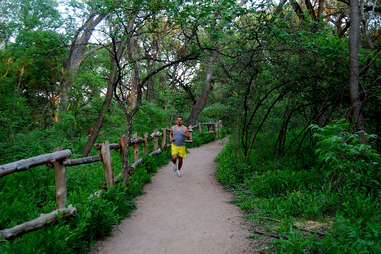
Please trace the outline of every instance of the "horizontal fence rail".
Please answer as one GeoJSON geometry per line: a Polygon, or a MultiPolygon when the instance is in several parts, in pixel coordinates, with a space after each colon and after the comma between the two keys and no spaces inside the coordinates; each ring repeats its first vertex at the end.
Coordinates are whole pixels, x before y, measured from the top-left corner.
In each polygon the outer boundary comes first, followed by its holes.
{"type": "Polygon", "coordinates": [[[60,151],[47,154],[45,154],[21,160],[0,166],[0,177],[13,173],[27,170],[30,168],[34,167],[48,163],[52,163],[59,160],[64,160],[70,157],[71,155],[71,151],[67,149],[67,150],[60,151]]]}
{"type": "Polygon", "coordinates": [[[3,230],[0,230],[0,235],[3,235],[5,239],[11,239],[24,233],[36,230],[41,228],[48,224],[57,220],[57,218],[58,214],[60,218],[65,218],[70,217],[75,215],[77,211],[77,209],[71,205],[69,205],[68,208],[63,208],[55,210],[47,214],[42,214],[37,218],[11,228],[3,230]]]}
{"type": "MultiPolygon", "coordinates": [[[[47,214],[42,214],[37,218],[8,229],[4,229],[0,230],[0,238],[11,239],[25,233],[39,229],[52,222],[56,221],[58,215],[62,218],[66,218],[76,215],[77,209],[70,204],[67,208],[66,205],[67,193],[66,180],[66,167],[70,167],[75,166],[102,161],[104,168],[105,182],[100,185],[100,189],[108,189],[123,179],[122,173],[115,177],[114,174],[110,149],[115,150],[120,150],[122,156],[124,147],[124,142],[125,136],[120,138],[119,144],[115,143],[110,144],[107,140],[101,144],[94,144],[95,149],[99,151],[99,155],[92,156],[74,159],[69,159],[73,153],[68,149],[64,150],[60,147],[55,148],[54,152],[16,161],[8,164],[0,165],[0,178],[10,174],[27,170],[31,168],[46,164],[49,167],[54,168],[55,174],[57,209],[47,214]]],[[[144,144],[144,154],[147,156],[154,156],[160,154],[166,147],[170,146],[167,141],[171,128],[164,128],[161,132],[156,129],[151,135],[145,134],[143,138],[139,137],[135,134],[129,141],[129,145],[134,151],[134,161],[130,166],[129,175],[143,162],[144,158],[139,158],[139,144],[144,144]],[[148,142],[153,140],[153,151],[148,154],[148,142]],[[163,137],[159,148],[159,137],[163,137]]],[[[214,133],[217,139],[221,132],[222,122],[218,121],[217,123],[200,123],[188,127],[191,136],[185,142],[192,142],[192,131],[198,127],[198,131],[202,134],[202,126],[208,126],[208,133],[214,133]]],[[[90,195],[91,196],[99,196],[102,190],[90,195]]]]}

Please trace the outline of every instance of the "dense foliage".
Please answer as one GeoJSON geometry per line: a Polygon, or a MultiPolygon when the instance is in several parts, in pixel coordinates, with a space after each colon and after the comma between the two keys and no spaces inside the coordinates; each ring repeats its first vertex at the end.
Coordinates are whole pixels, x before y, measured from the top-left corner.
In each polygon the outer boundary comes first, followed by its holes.
{"type": "MultiPolygon", "coordinates": [[[[379,210],[381,202],[380,190],[381,176],[381,155],[370,145],[359,144],[359,136],[348,131],[349,124],[342,120],[324,127],[310,126],[315,142],[313,146],[314,154],[310,155],[302,150],[303,156],[311,156],[311,166],[302,168],[298,166],[296,155],[281,159],[264,159],[272,157],[271,150],[253,152],[250,163],[240,162],[236,153],[236,145],[232,140],[218,156],[219,166],[217,170],[217,177],[224,185],[236,191],[238,198],[235,203],[248,213],[249,217],[257,223],[259,228],[268,222],[265,218],[271,218],[280,222],[266,226],[268,230],[288,237],[273,242],[271,252],[280,253],[378,253],[381,249],[379,238],[381,227],[379,210]],[[307,233],[301,230],[297,225],[307,225],[312,222],[315,224],[314,233],[307,233]],[[316,232],[324,232],[324,236],[317,237],[316,232]],[[295,164],[289,163],[295,160],[295,164]]],[[[261,146],[269,145],[266,141],[262,141],[261,146]]]]}
{"type": "MultiPolygon", "coordinates": [[[[235,190],[239,198],[237,202],[256,222],[271,223],[268,229],[288,237],[273,242],[270,252],[291,253],[379,253],[380,218],[381,84],[381,58],[380,1],[338,1],[318,0],[264,1],[206,0],[109,1],[5,0],[0,2],[0,153],[0,164],[50,152],[58,145],[72,150],[74,158],[94,153],[93,144],[105,141],[117,142],[123,134],[130,138],[136,131],[140,136],[157,128],[168,127],[180,115],[190,123],[222,120],[230,131],[230,142],[219,157],[220,166],[216,175],[224,185],[235,190]],[[310,221],[317,223],[325,236],[309,234],[295,226],[310,221]],[[282,222],[265,221],[266,216],[282,222]]],[[[134,207],[132,199],[156,168],[164,163],[169,154],[158,157],[157,162],[149,161],[132,175],[127,191],[122,183],[100,197],[88,198],[98,187],[103,173],[93,164],[68,171],[69,201],[79,208],[79,215],[68,223],[64,222],[10,241],[0,240],[0,250],[6,252],[31,252],[39,248],[43,253],[85,251],[93,240],[103,236],[134,207]]],[[[55,208],[52,170],[39,168],[0,179],[0,228],[10,227],[55,208]]],[[[193,146],[212,140],[212,135],[195,133],[193,146]]],[[[123,166],[117,172],[128,170],[129,153],[125,153],[123,166]]],[[[115,165],[120,163],[120,156],[114,153],[115,165]]]]}

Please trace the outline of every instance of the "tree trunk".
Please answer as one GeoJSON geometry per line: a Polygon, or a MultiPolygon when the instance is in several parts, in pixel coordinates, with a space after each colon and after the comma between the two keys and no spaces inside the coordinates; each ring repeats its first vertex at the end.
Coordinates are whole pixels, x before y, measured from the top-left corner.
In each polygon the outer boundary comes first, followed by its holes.
{"type": "Polygon", "coordinates": [[[152,103],[155,96],[154,95],[155,91],[154,90],[154,83],[152,77],[147,81],[147,91],[146,98],[148,102],[152,103]]]}
{"type": "MultiPolygon", "coordinates": [[[[155,95],[154,81],[152,76],[147,80],[146,85],[146,100],[151,103],[153,102],[155,95]]],[[[150,60],[149,59],[147,64],[148,74],[154,70],[154,62],[150,60]]],[[[153,55],[154,59],[156,56],[157,55],[153,55]]]]}
{"type": "MultiPolygon", "coordinates": [[[[361,131],[365,131],[365,123],[364,118],[362,112],[362,105],[360,97],[359,84],[359,72],[358,51],[360,36],[360,17],[359,4],[358,0],[350,0],[351,12],[350,16],[351,20],[349,50],[350,48],[350,91],[351,105],[356,129],[361,131]]],[[[360,132],[360,142],[366,145],[367,140],[364,133],[360,132]]]]}
{"type": "Polygon", "coordinates": [[[214,70],[214,64],[217,56],[217,52],[215,49],[210,56],[206,72],[206,76],[205,81],[202,92],[199,98],[196,103],[192,108],[191,114],[190,115],[186,123],[186,126],[193,125],[194,125],[206,103],[210,90],[212,78],[214,70]]]}
{"type": "Polygon", "coordinates": [[[305,0],[305,4],[308,10],[311,17],[314,21],[317,21],[317,18],[315,13],[314,8],[311,3],[310,0],[305,0]]]}
{"type": "Polygon", "coordinates": [[[98,118],[95,126],[82,153],[83,156],[87,156],[90,152],[92,147],[96,140],[104,121],[104,114],[105,110],[109,108],[113,97],[113,94],[119,81],[117,74],[117,65],[116,61],[120,61],[118,60],[121,59],[123,53],[123,49],[128,40],[125,40],[120,43],[119,47],[116,51],[116,56],[110,55],[111,60],[112,64],[112,68],[110,76],[107,87],[106,97],[98,114],[98,118]]]}
{"type": "MultiPolygon", "coordinates": [[[[131,64],[132,68],[132,73],[130,89],[130,93],[127,98],[128,108],[133,110],[139,107],[138,103],[139,89],[141,93],[140,80],[139,65],[137,61],[138,54],[138,50],[139,46],[134,36],[134,27],[136,16],[132,16],[128,23],[127,30],[128,37],[127,44],[127,52],[128,60],[131,64]]],[[[131,122],[133,117],[134,113],[132,113],[131,122]]],[[[129,138],[131,137],[126,137],[129,138]]]]}
{"type": "Polygon", "coordinates": [[[296,0],[290,0],[290,3],[291,5],[298,17],[300,22],[301,22],[305,19],[304,18],[303,12],[300,6],[296,0]]]}
{"type": "MultiPolygon", "coordinates": [[[[155,90],[153,77],[150,77],[147,82],[147,89],[146,98],[148,102],[153,102],[153,101],[155,97],[155,90]]],[[[159,50],[160,50],[158,41],[160,40],[159,36],[154,36],[153,40],[152,41],[152,49],[153,47],[152,58],[156,59],[159,54],[159,50]]],[[[154,59],[153,61],[149,60],[148,63],[148,68],[149,72],[153,72],[151,71],[154,70],[154,59]]]]}
{"type": "Polygon", "coordinates": [[[131,136],[132,130],[132,120],[133,116],[129,113],[126,113],[126,127],[125,138],[123,139],[124,143],[124,147],[122,157],[123,155],[122,164],[122,174],[124,183],[126,187],[129,185],[130,168],[129,157],[128,150],[129,152],[129,141],[131,136]]]}
{"type": "Polygon", "coordinates": [[[81,64],[84,59],[83,56],[85,52],[88,42],[96,26],[107,16],[103,14],[98,16],[91,14],[84,24],[78,30],[75,35],[71,45],[69,56],[64,65],[64,71],[60,86],[61,86],[61,93],[62,93],[60,101],[60,112],[65,112],[69,102],[69,96],[74,78],[81,64]]]}
{"type": "Polygon", "coordinates": [[[122,169],[123,180],[125,185],[128,186],[130,171],[128,151],[129,149],[129,141],[131,137],[132,131],[132,121],[134,116],[139,109],[142,102],[142,83],[140,77],[140,71],[138,62],[136,60],[138,53],[139,47],[132,33],[136,16],[135,16],[129,21],[127,31],[130,36],[127,41],[128,45],[127,50],[128,60],[132,65],[132,72],[131,93],[126,101],[122,101],[118,100],[121,105],[126,117],[126,129],[124,143],[125,148],[123,152],[122,169]]]}
{"type": "Polygon", "coordinates": [[[325,0],[319,0],[318,11],[317,17],[319,21],[321,20],[321,16],[323,12],[325,3],[325,0]]]}
{"type": "Polygon", "coordinates": [[[95,126],[94,129],[91,134],[86,145],[83,150],[82,153],[83,156],[87,156],[90,152],[96,140],[104,121],[104,113],[109,107],[111,103],[113,96],[113,92],[115,88],[116,84],[116,74],[114,70],[113,70],[109,79],[107,87],[106,97],[98,114],[98,118],[95,126]]]}

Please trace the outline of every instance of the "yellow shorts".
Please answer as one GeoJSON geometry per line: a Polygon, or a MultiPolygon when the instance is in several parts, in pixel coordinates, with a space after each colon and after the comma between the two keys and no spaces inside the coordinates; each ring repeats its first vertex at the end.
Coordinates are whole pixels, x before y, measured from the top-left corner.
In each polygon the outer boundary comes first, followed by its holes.
{"type": "Polygon", "coordinates": [[[180,157],[185,158],[186,156],[186,150],[185,146],[175,146],[173,143],[171,146],[172,156],[174,155],[178,155],[180,157]]]}

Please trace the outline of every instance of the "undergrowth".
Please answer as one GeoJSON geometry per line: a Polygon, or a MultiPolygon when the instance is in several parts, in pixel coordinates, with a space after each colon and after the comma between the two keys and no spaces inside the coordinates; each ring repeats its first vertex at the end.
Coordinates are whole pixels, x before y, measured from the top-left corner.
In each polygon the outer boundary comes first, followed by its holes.
{"type": "MultiPolygon", "coordinates": [[[[150,181],[153,174],[170,160],[170,152],[167,148],[162,154],[151,157],[146,157],[130,177],[127,190],[121,182],[109,190],[101,192],[100,196],[94,195],[104,181],[104,174],[103,167],[101,162],[76,166],[67,168],[66,180],[67,184],[67,205],[71,204],[78,209],[75,217],[54,223],[41,229],[10,240],[0,239],[0,253],[84,253],[88,252],[92,243],[110,234],[113,226],[117,224],[131,212],[136,207],[134,198],[143,193],[143,186],[150,181]]],[[[25,171],[0,178],[0,229],[9,228],[37,217],[42,213],[48,213],[56,208],[55,192],[54,171],[46,166],[41,166],[25,171]]],[[[72,158],[81,157],[80,150],[87,139],[79,136],[71,130],[71,139],[68,135],[68,126],[61,125],[42,131],[36,130],[25,133],[19,133],[6,143],[1,143],[0,148],[4,151],[0,160],[0,164],[41,154],[51,152],[55,147],[60,146],[73,152],[72,158]]],[[[152,131],[145,126],[169,127],[164,120],[166,117],[165,112],[152,105],[144,108],[135,122],[134,129],[140,135],[152,131]]],[[[101,142],[107,138],[111,143],[118,142],[118,138],[123,134],[123,124],[117,126],[112,118],[107,124],[96,142],[101,142]]],[[[193,142],[186,146],[195,147],[216,139],[213,134],[205,133],[199,134],[196,130],[193,134],[193,142]]],[[[115,176],[121,172],[121,161],[119,151],[111,151],[115,176]]],[[[150,141],[149,151],[153,150],[153,145],[150,141]]],[[[142,147],[139,154],[143,156],[142,147]]],[[[132,150],[129,156],[132,160],[132,150]]]]}
{"type": "MultiPolygon", "coordinates": [[[[349,132],[349,125],[342,120],[322,128],[312,125],[315,155],[308,160],[314,161],[309,168],[294,168],[289,165],[299,165],[289,161],[296,160],[296,156],[290,155],[284,158],[279,158],[266,154],[270,161],[255,162],[261,159],[257,151],[252,154],[253,159],[248,163],[241,162],[237,146],[233,141],[229,142],[217,157],[219,164],[217,171],[217,177],[220,182],[237,194],[237,200],[233,202],[244,210],[253,222],[266,230],[279,235],[280,239],[273,240],[268,252],[273,253],[381,253],[381,226],[380,191],[381,173],[380,169],[381,155],[370,145],[360,144],[358,134],[349,132]],[[301,231],[309,224],[314,224],[312,231],[323,233],[323,237],[301,231]]],[[[367,136],[372,142],[372,136],[367,136]]]]}

